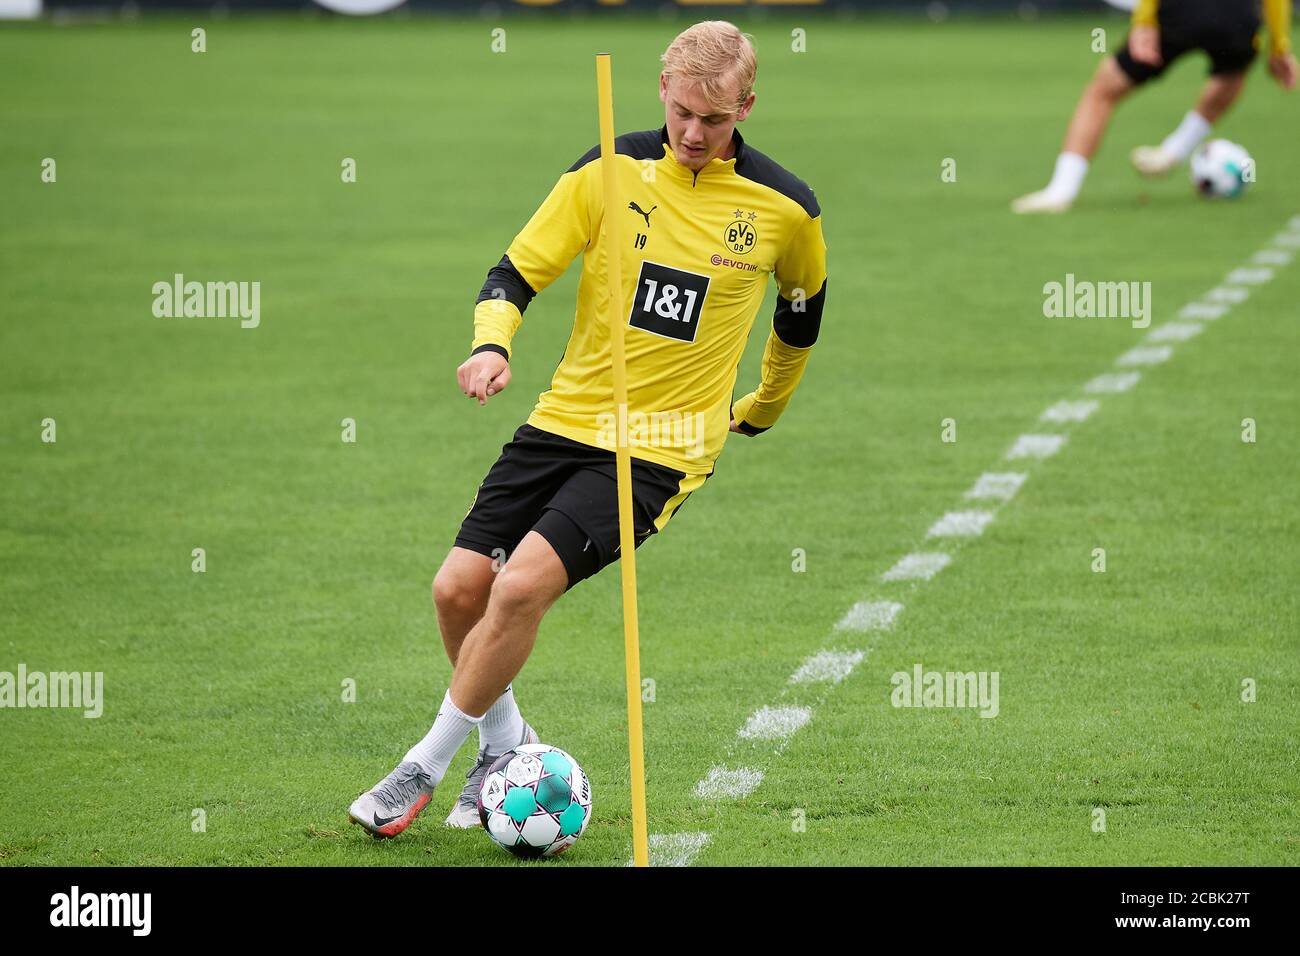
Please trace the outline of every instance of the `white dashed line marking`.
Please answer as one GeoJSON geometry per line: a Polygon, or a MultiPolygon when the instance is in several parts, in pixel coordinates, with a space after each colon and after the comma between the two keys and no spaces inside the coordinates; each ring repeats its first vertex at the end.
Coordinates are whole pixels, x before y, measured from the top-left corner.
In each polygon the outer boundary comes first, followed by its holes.
{"type": "Polygon", "coordinates": [[[1239,304],[1245,301],[1249,295],[1249,289],[1233,286],[1219,286],[1207,293],[1205,297],[1208,301],[1232,305],[1239,304]]]}
{"type": "Polygon", "coordinates": [[[889,601],[861,601],[852,606],[836,626],[836,630],[852,630],[857,631],[882,630],[891,627],[897,614],[904,608],[902,604],[889,601]]]}
{"type": "Polygon", "coordinates": [[[1159,364],[1168,360],[1172,355],[1173,351],[1170,346],[1137,346],[1120,356],[1115,363],[1120,366],[1135,366],[1159,364]]]}
{"type": "Polygon", "coordinates": [[[1169,322],[1155,328],[1147,335],[1145,341],[1154,343],[1171,342],[1184,342],[1198,334],[1204,329],[1203,325],[1196,323],[1169,322]]]}
{"type": "Polygon", "coordinates": [[[1250,285],[1258,285],[1270,281],[1274,276],[1273,270],[1269,268],[1247,268],[1243,267],[1232,271],[1225,279],[1227,283],[1250,285]]]}
{"type": "Polygon", "coordinates": [[[722,767],[714,767],[709,771],[707,776],[697,784],[696,795],[704,799],[738,799],[748,795],[761,784],[763,777],[762,771],[750,768],[727,769],[722,767]]]}
{"type": "Polygon", "coordinates": [[[944,537],[971,537],[980,535],[994,517],[993,511],[960,511],[958,512],[948,512],[931,526],[927,533],[927,538],[944,537]]]}
{"type": "Polygon", "coordinates": [[[811,719],[812,713],[810,709],[805,707],[773,707],[763,706],[751,715],[742,729],[738,732],[738,736],[744,739],[767,740],[780,740],[790,737],[811,719]]]}
{"type": "Polygon", "coordinates": [[[951,562],[951,558],[947,553],[933,552],[907,554],[881,576],[885,582],[908,580],[930,580],[951,562]]]}
{"type": "Polygon", "coordinates": [[[1097,394],[1113,394],[1127,392],[1135,386],[1140,378],[1140,372],[1133,371],[1124,373],[1105,373],[1094,378],[1083,387],[1086,392],[1097,394]]]}
{"type": "Polygon", "coordinates": [[[1052,456],[1058,452],[1065,442],[1065,436],[1053,434],[1023,434],[1018,437],[1010,450],[1006,454],[1006,459],[1013,460],[1028,458],[1036,458],[1040,459],[1052,456]]]}
{"type": "Polygon", "coordinates": [[[1179,317],[1185,319],[1214,320],[1219,318],[1226,313],[1227,307],[1221,304],[1198,302],[1193,302],[1182,308],[1179,313],[1179,317]]]}
{"type": "MultiPolygon", "coordinates": [[[[710,841],[710,834],[702,832],[692,833],[654,834],[648,835],[648,862],[651,867],[685,867],[690,866],[694,858],[710,841]]],[[[633,866],[635,861],[629,860],[627,866],[633,866]]]]}
{"type": "Polygon", "coordinates": [[[1095,400],[1082,400],[1076,401],[1064,400],[1056,403],[1044,411],[1038,421],[1053,423],[1069,423],[1085,421],[1099,406],[1099,402],[1095,400]]]}
{"type": "Polygon", "coordinates": [[[963,496],[968,499],[985,500],[990,499],[1008,501],[1016,494],[1027,478],[1025,473],[983,473],[972,487],[963,496]]]}
{"type": "Polygon", "coordinates": [[[845,679],[863,659],[865,655],[863,651],[821,651],[806,658],[790,679],[789,683],[800,685],[819,683],[838,683],[845,679]]]}

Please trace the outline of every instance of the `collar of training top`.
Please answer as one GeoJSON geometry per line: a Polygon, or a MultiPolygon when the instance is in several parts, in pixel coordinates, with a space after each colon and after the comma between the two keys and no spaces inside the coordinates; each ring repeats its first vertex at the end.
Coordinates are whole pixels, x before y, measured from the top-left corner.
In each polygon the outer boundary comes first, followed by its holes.
{"type": "Polygon", "coordinates": [[[681,165],[677,160],[669,138],[666,124],[661,127],[661,143],[665,151],[665,156],[671,170],[685,177],[689,177],[694,181],[701,175],[707,175],[716,172],[730,171],[741,161],[744,154],[745,143],[739,129],[734,129],[732,137],[733,157],[725,161],[715,157],[698,172],[681,165]]]}

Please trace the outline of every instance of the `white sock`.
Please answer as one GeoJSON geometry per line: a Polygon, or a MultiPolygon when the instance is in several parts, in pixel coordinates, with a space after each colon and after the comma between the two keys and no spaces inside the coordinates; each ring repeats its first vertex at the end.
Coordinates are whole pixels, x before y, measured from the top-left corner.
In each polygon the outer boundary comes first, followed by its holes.
{"type": "Polygon", "coordinates": [[[1052,178],[1045,190],[1055,198],[1073,202],[1079,192],[1089,167],[1089,161],[1081,155],[1069,151],[1060,153],[1056,161],[1052,178]]]}
{"type": "Polygon", "coordinates": [[[488,754],[497,755],[504,753],[518,744],[522,737],[524,724],[523,719],[513,694],[512,685],[508,685],[505,691],[482,718],[479,728],[481,746],[488,754]]]}
{"type": "Polygon", "coordinates": [[[423,739],[409,750],[402,760],[416,762],[425,772],[430,774],[435,786],[440,782],[455,755],[473,730],[484,719],[472,717],[464,713],[453,703],[448,690],[432,727],[423,739]]]}
{"type": "Polygon", "coordinates": [[[1163,151],[1177,158],[1180,162],[1187,159],[1195,148],[1200,144],[1211,131],[1211,123],[1194,110],[1187,113],[1177,128],[1163,140],[1161,147],[1163,151]]]}

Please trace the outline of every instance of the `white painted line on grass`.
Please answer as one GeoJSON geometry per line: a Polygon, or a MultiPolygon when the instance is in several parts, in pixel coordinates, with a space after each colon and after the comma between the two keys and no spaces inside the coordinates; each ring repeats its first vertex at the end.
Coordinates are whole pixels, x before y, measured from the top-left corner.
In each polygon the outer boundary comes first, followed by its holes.
{"type": "Polygon", "coordinates": [[[1207,293],[1205,297],[1208,301],[1232,305],[1244,302],[1249,297],[1249,290],[1238,286],[1219,286],[1207,293]]]}
{"type": "Polygon", "coordinates": [[[761,770],[749,768],[728,769],[723,767],[715,767],[709,770],[707,777],[697,783],[696,796],[706,799],[737,799],[745,797],[760,785],[764,776],[761,770]]]}
{"type": "Polygon", "coordinates": [[[1145,341],[1153,343],[1174,342],[1184,342],[1198,334],[1204,329],[1204,325],[1192,322],[1169,322],[1156,327],[1146,336],[1145,341]]]}
{"type": "Polygon", "coordinates": [[[827,650],[818,652],[806,658],[789,680],[790,684],[838,683],[847,677],[865,656],[863,651],[833,651],[827,650]]]}
{"type": "MultiPolygon", "coordinates": [[[[692,833],[648,834],[648,862],[651,867],[685,867],[690,866],[694,858],[710,841],[710,835],[701,831],[692,833]]],[[[629,860],[626,866],[634,866],[634,860],[629,860]]]]}
{"type": "MultiPolygon", "coordinates": [[[[845,679],[865,657],[867,650],[838,651],[824,650],[807,657],[788,681],[792,685],[826,684],[817,701],[818,708],[834,686],[845,679]]],[[[773,749],[780,754],[786,741],[813,716],[810,707],[763,707],[754,712],[737,735],[742,738],[782,741],[773,749]]],[[[716,764],[696,786],[696,796],[708,799],[743,798],[762,784],[764,771],[750,767],[732,769],[716,764]]],[[[884,581],[929,580],[952,561],[949,553],[921,552],[906,555],[881,576],[884,581]]],[[[686,865],[710,839],[707,833],[652,835],[650,852],[662,851],[657,865],[686,865]]],[[[837,630],[883,630],[891,625],[902,604],[863,601],[853,606],[837,626],[837,630]]],[[[1244,287],[1224,285],[1210,291],[1204,301],[1187,304],[1179,313],[1180,318],[1214,320],[1225,314],[1228,305],[1244,301],[1250,293],[1244,287]]],[[[964,497],[1007,501],[1015,495],[1028,476],[1020,472],[983,473],[964,497]]],[[[929,535],[978,534],[995,515],[988,511],[948,512],[930,529],[929,535]]],[[[1006,458],[1044,458],[1058,452],[1067,438],[1061,434],[1022,434],[1008,452],[1006,458]]],[[[1115,394],[1129,391],[1141,380],[1139,371],[1102,373],[1084,385],[1084,391],[1095,394],[1115,394]]],[[[1098,402],[1060,402],[1045,411],[1039,420],[1061,423],[1085,420],[1098,407],[1098,402]]],[[[1202,326],[1173,321],[1148,332],[1146,342],[1183,342],[1200,333],[1202,326]]],[[[1173,352],[1170,346],[1150,345],[1133,348],[1118,359],[1120,365],[1144,365],[1166,361],[1173,352]]],[[[1238,269],[1228,275],[1228,281],[1256,284],[1272,279],[1271,269],[1238,269]]],[[[1292,259],[1288,252],[1267,249],[1257,253],[1252,261],[1257,265],[1285,265],[1292,259]]],[[[1300,215],[1289,220],[1290,232],[1281,233],[1273,239],[1277,244],[1300,248],[1300,215]]]]}
{"type": "Polygon", "coordinates": [[[1227,307],[1221,304],[1194,302],[1185,306],[1180,310],[1179,317],[1185,319],[1214,320],[1219,318],[1227,312],[1227,307]]]}
{"type": "Polygon", "coordinates": [[[857,631],[882,630],[891,627],[896,616],[904,608],[901,603],[889,601],[861,601],[852,606],[836,626],[836,630],[853,630],[857,631]]]}
{"type": "Polygon", "coordinates": [[[812,711],[806,707],[772,707],[764,706],[755,711],[748,719],[745,726],[738,732],[738,736],[744,739],[767,740],[782,740],[791,736],[811,719],[812,711]]]}
{"type": "Polygon", "coordinates": [[[890,569],[882,575],[882,580],[888,582],[906,580],[930,580],[952,561],[948,554],[939,552],[924,552],[905,555],[890,569]]]}
{"type": "Polygon", "coordinates": [[[1027,477],[1025,473],[984,473],[980,475],[974,486],[965,493],[964,497],[968,499],[992,499],[1004,501],[1010,500],[1017,493],[1027,477]]]}
{"type": "Polygon", "coordinates": [[[1064,400],[1056,403],[1044,411],[1038,421],[1054,423],[1084,422],[1099,406],[1099,402],[1095,400],[1082,400],[1076,401],[1064,400]]]}
{"type": "Polygon", "coordinates": [[[1173,350],[1171,346],[1137,346],[1124,353],[1117,359],[1115,364],[1122,366],[1137,366],[1159,364],[1165,362],[1172,356],[1173,350]]]}
{"type": "Polygon", "coordinates": [[[1259,267],[1254,268],[1244,267],[1234,270],[1226,277],[1225,282],[1236,284],[1253,285],[1258,285],[1273,280],[1274,272],[1271,268],[1259,267]]]}
{"type": "Polygon", "coordinates": [[[1084,386],[1084,391],[1095,394],[1111,394],[1127,392],[1135,386],[1140,378],[1140,373],[1135,371],[1121,373],[1105,373],[1094,378],[1084,386]]]}
{"type": "Polygon", "coordinates": [[[1006,459],[1013,460],[1028,458],[1046,458],[1058,452],[1065,442],[1065,436],[1053,434],[1023,434],[1018,437],[1010,450],[1006,454],[1006,459]]]}
{"type": "Polygon", "coordinates": [[[948,512],[931,526],[927,533],[927,538],[942,537],[971,537],[980,535],[994,517],[993,512],[973,510],[971,511],[948,512]]]}

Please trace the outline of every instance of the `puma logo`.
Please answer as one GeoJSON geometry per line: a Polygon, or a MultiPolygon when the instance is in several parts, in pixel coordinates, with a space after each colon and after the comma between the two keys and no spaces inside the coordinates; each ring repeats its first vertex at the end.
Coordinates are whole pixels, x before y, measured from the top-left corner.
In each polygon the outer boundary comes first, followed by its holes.
{"type": "Polygon", "coordinates": [[[642,210],[637,203],[634,201],[628,204],[628,209],[634,211],[642,216],[645,220],[648,229],[650,225],[650,214],[654,212],[657,208],[657,204],[652,206],[651,210],[647,211],[642,210]]]}

